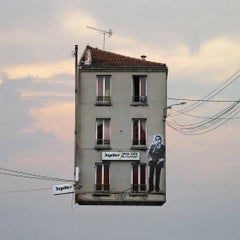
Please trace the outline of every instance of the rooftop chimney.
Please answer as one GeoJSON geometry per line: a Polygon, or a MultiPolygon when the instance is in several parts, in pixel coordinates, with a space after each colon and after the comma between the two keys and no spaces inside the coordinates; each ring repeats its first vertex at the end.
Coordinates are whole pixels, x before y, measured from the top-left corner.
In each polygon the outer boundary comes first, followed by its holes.
{"type": "Polygon", "coordinates": [[[145,61],[146,59],[146,55],[141,55],[141,60],[145,61]]]}

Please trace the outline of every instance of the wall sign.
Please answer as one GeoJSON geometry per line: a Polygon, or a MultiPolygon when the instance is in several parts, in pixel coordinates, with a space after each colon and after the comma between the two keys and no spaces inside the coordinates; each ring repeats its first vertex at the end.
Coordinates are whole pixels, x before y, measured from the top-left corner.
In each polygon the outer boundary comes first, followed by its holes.
{"type": "Polygon", "coordinates": [[[140,153],[138,152],[102,152],[102,160],[140,160],[140,153]]]}
{"type": "Polygon", "coordinates": [[[74,187],[73,184],[64,184],[60,185],[57,185],[53,186],[53,194],[56,195],[71,193],[75,192],[74,191],[74,187]]]}

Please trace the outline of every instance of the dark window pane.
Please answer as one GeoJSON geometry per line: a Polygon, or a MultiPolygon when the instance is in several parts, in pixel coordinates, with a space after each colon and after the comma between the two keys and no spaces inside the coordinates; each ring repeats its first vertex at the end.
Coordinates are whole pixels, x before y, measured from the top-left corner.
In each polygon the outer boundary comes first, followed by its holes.
{"type": "Polygon", "coordinates": [[[140,90],[139,83],[139,76],[133,76],[133,90],[134,102],[139,102],[139,88],[140,90]]]}
{"type": "Polygon", "coordinates": [[[103,121],[102,120],[98,120],[97,123],[97,138],[98,144],[102,144],[103,134],[103,121]]]}
{"type": "Polygon", "coordinates": [[[132,187],[133,191],[138,191],[138,166],[139,165],[135,164],[133,166],[133,180],[132,178],[133,186],[132,187]]]}
{"type": "Polygon", "coordinates": [[[109,165],[105,164],[104,167],[104,190],[109,190],[109,165]]]}
{"type": "Polygon", "coordinates": [[[141,145],[145,145],[146,143],[146,137],[145,124],[145,120],[141,120],[140,133],[140,141],[141,139],[140,143],[141,145]]]}
{"type": "Polygon", "coordinates": [[[102,165],[96,165],[96,190],[101,190],[102,180],[102,165]]]}
{"type": "Polygon", "coordinates": [[[133,120],[133,145],[138,145],[138,120],[133,120]]]}
{"type": "Polygon", "coordinates": [[[143,163],[140,167],[140,172],[141,176],[140,181],[140,190],[142,191],[146,191],[146,165],[144,164],[143,166],[143,163]]]}
{"type": "Polygon", "coordinates": [[[104,139],[108,141],[110,140],[110,120],[104,120],[105,125],[104,128],[105,133],[104,134],[104,139]]]}

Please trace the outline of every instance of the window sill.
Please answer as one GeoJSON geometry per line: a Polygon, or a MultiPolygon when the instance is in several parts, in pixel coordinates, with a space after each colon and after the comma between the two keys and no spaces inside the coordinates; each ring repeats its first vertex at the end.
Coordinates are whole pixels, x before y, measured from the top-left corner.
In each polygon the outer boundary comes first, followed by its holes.
{"type": "Polygon", "coordinates": [[[99,192],[95,192],[94,191],[93,196],[109,196],[112,194],[108,191],[105,192],[103,191],[99,192]]]}
{"type": "Polygon", "coordinates": [[[147,146],[145,145],[138,146],[136,145],[134,146],[132,146],[131,149],[134,150],[147,150],[147,146]]]}
{"type": "Polygon", "coordinates": [[[96,144],[95,149],[100,150],[110,150],[111,148],[111,146],[109,145],[97,145],[96,144]]]}
{"type": "Polygon", "coordinates": [[[137,102],[133,102],[129,105],[134,106],[148,106],[148,103],[137,102]]]}
{"type": "Polygon", "coordinates": [[[149,194],[146,192],[132,192],[128,195],[133,196],[146,196],[149,194]]]}
{"type": "Polygon", "coordinates": [[[97,102],[96,101],[95,106],[112,106],[112,103],[110,102],[97,102]]]}

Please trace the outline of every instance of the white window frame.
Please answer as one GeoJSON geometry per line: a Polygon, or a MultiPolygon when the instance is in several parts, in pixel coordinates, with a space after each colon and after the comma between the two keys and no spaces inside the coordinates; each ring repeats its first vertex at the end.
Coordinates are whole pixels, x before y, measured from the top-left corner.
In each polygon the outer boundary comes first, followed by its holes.
{"type": "Polygon", "coordinates": [[[132,163],[131,176],[131,191],[134,192],[146,192],[147,188],[147,164],[145,163],[132,163]],[[134,174],[134,166],[137,166],[138,176],[137,190],[135,189],[134,188],[133,176],[134,174]],[[146,189],[142,189],[143,185],[142,187],[141,180],[142,178],[141,173],[142,175],[141,168],[143,165],[145,169],[145,171],[144,176],[145,174],[144,187],[146,189]]]}
{"type": "Polygon", "coordinates": [[[147,119],[145,118],[132,118],[132,145],[136,147],[139,146],[146,146],[147,138],[147,119]],[[145,144],[141,144],[142,139],[141,138],[141,121],[145,121],[145,144]],[[138,137],[140,138],[136,139],[134,139],[134,121],[138,120],[136,121],[138,121],[138,137]],[[133,144],[135,143],[133,142],[137,140],[138,142],[138,144],[133,144]]]}
{"type": "Polygon", "coordinates": [[[110,103],[111,101],[111,75],[97,75],[96,78],[96,102],[99,103],[110,103]],[[104,99],[100,100],[99,99],[99,94],[98,90],[99,86],[99,77],[102,77],[103,79],[103,94],[102,98],[104,99]],[[105,87],[106,83],[105,84],[106,78],[107,77],[109,77],[109,100],[106,99],[106,91],[105,87]]]}
{"type": "Polygon", "coordinates": [[[142,104],[147,103],[147,84],[148,86],[147,81],[148,83],[147,79],[147,75],[133,75],[132,78],[132,90],[131,88],[132,102],[135,103],[142,104]],[[142,84],[140,83],[142,78],[145,80],[145,95],[143,96],[141,95],[142,89],[142,84]],[[138,78],[138,80],[139,91],[138,95],[135,96],[135,87],[136,89],[135,82],[135,78],[138,78]],[[138,102],[137,100],[136,102],[136,98],[139,98],[138,102]]]}
{"type": "Polygon", "coordinates": [[[109,192],[110,190],[110,164],[104,163],[95,163],[95,191],[98,192],[109,192]],[[105,175],[105,169],[107,165],[108,169],[108,189],[105,189],[105,183],[104,185],[105,175]],[[98,184],[97,179],[98,181],[97,171],[97,167],[100,166],[101,166],[101,182],[102,183],[98,184]],[[100,185],[101,187],[101,189],[97,189],[97,186],[100,185]]]}
{"type": "Polygon", "coordinates": [[[99,146],[110,146],[111,140],[111,119],[109,118],[97,118],[96,121],[96,128],[95,133],[96,131],[95,135],[96,134],[95,136],[96,140],[96,145],[99,146]],[[102,139],[98,139],[98,121],[102,121],[103,128],[102,131],[103,138],[102,139]],[[106,121],[109,121],[109,139],[105,139],[105,129],[106,121]],[[99,145],[98,140],[102,140],[102,144],[100,144],[99,145]],[[105,145],[105,141],[109,141],[109,143],[106,143],[105,145]]]}

